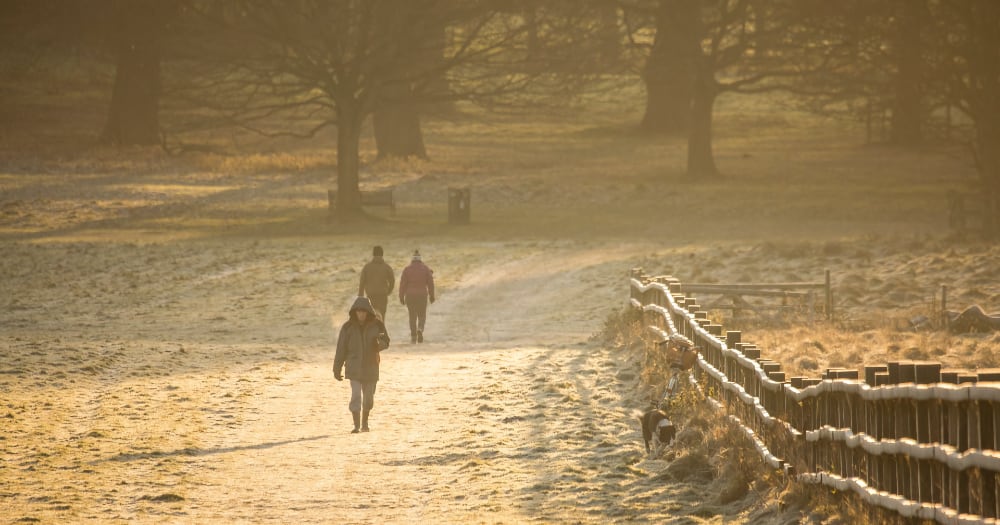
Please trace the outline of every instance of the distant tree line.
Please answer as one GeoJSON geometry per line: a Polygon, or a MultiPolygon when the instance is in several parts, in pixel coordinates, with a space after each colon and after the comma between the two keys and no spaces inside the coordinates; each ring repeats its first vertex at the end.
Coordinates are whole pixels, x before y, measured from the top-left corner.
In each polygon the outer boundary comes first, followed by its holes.
{"type": "Polygon", "coordinates": [[[348,216],[361,215],[358,181],[359,140],[363,123],[371,117],[379,156],[427,156],[420,121],[430,115],[453,110],[459,100],[499,110],[553,104],[613,83],[641,79],[646,91],[645,112],[637,127],[645,133],[683,136],[688,140],[687,174],[694,178],[719,177],[712,149],[714,104],[720,95],[786,91],[810,111],[866,122],[870,140],[884,140],[907,148],[943,138],[967,143],[993,210],[994,231],[1000,216],[1000,2],[993,0],[443,0],[0,0],[0,41],[4,46],[3,73],[16,76],[42,54],[55,52],[82,54],[113,60],[116,73],[101,139],[114,144],[164,144],[166,129],[236,126],[270,136],[312,136],[329,126],[337,130],[338,211],[348,216]]]}

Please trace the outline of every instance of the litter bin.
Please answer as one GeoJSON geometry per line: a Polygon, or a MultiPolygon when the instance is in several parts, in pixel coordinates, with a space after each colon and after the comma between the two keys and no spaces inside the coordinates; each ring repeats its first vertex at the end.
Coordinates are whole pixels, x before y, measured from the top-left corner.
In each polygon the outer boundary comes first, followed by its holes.
{"type": "Polygon", "coordinates": [[[470,218],[471,190],[468,188],[448,188],[448,224],[470,224],[470,218]]]}

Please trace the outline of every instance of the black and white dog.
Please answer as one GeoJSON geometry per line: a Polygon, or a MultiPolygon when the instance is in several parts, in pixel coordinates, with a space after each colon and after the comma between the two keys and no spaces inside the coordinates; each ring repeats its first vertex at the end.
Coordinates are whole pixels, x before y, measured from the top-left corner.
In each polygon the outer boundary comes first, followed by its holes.
{"type": "Polygon", "coordinates": [[[662,445],[670,444],[676,436],[676,429],[664,410],[654,405],[640,416],[641,424],[645,447],[647,453],[657,449],[662,445]]]}

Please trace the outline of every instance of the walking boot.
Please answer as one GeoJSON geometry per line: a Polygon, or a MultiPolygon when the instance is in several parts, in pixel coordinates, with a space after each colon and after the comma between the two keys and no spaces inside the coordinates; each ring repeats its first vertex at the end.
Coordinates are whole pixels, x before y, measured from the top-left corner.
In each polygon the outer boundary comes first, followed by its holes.
{"type": "Polygon", "coordinates": [[[411,343],[412,344],[416,344],[417,342],[417,335],[412,333],[411,334],[411,339],[410,337],[411,343]]]}
{"type": "Polygon", "coordinates": [[[353,429],[351,433],[360,433],[360,413],[352,410],[352,416],[354,425],[353,429]]]}
{"type": "Polygon", "coordinates": [[[370,410],[364,410],[362,414],[362,420],[361,432],[369,432],[369,427],[368,423],[370,410]]]}
{"type": "Polygon", "coordinates": [[[423,331],[418,329],[416,337],[418,343],[422,343],[423,341],[423,331]]]}

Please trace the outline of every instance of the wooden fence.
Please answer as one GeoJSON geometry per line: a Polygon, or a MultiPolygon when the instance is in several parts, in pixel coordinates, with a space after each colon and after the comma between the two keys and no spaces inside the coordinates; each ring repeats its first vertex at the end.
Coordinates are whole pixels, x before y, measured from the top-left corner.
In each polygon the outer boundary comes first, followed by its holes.
{"type": "Polygon", "coordinates": [[[936,521],[945,524],[1000,523],[1000,370],[948,370],[932,362],[893,362],[854,369],[828,369],[821,378],[787,377],[780,364],[763,358],[758,347],[741,341],[741,332],[727,331],[707,318],[707,312],[694,308],[698,300],[685,296],[680,282],[670,277],[648,277],[636,268],[630,280],[631,304],[643,311],[652,328],[662,334],[681,333],[703,348],[694,374],[702,389],[744,430],[766,462],[803,482],[818,483],[843,491],[852,490],[868,503],[897,513],[903,517],[936,521]]]}
{"type": "Polygon", "coordinates": [[[790,311],[806,311],[811,320],[817,309],[817,291],[824,292],[824,308],[827,319],[832,318],[833,308],[830,280],[830,272],[826,271],[826,282],[806,282],[751,284],[687,283],[682,285],[681,293],[686,295],[697,294],[701,300],[705,296],[716,296],[716,301],[701,303],[701,309],[706,311],[719,310],[731,310],[734,317],[739,317],[742,311],[751,311],[760,316],[765,316],[767,310],[776,311],[778,317],[790,311]],[[753,304],[745,300],[744,296],[753,296],[780,300],[780,304],[765,305],[761,304],[753,304]]]}

